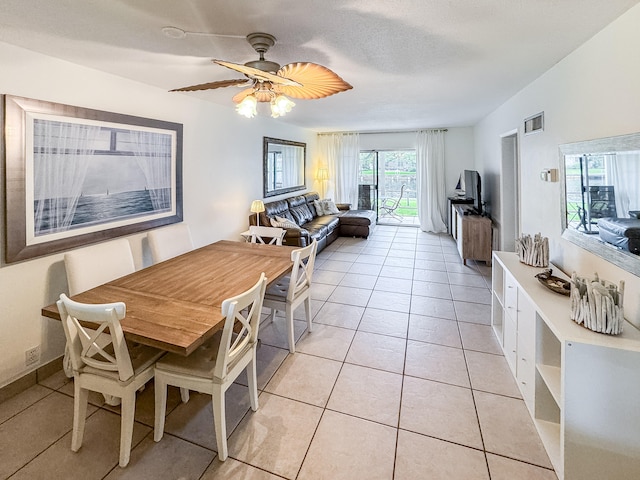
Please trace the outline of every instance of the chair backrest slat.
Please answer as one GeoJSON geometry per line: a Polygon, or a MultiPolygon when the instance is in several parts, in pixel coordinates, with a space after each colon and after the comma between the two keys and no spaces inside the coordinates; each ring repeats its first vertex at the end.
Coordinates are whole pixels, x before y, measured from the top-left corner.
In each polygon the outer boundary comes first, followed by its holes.
{"type": "Polygon", "coordinates": [[[237,357],[256,344],[261,312],[267,282],[266,275],[262,273],[259,280],[252,288],[237,296],[224,300],[221,308],[222,314],[226,317],[219,348],[216,364],[214,370],[214,376],[221,379],[225,378],[229,367],[237,357]],[[234,327],[238,321],[241,329],[234,335],[234,327]]]}
{"type": "Polygon", "coordinates": [[[261,226],[250,226],[249,231],[251,235],[251,243],[271,244],[278,245],[282,245],[283,240],[286,230],[282,228],[275,227],[261,226]],[[268,242],[264,239],[270,239],[268,242]]]}
{"type": "Polygon", "coordinates": [[[105,304],[85,304],[73,301],[62,293],[57,303],[68,344],[72,367],[75,372],[80,372],[87,366],[106,371],[117,371],[120,381],[126,381],[132,377],[134,373],[128,350],[120,322],[126,316],[126,305],[121,302],[105,304]],[[82,323],[96,325],[96,329],[85,328],[82,323]],[[113,355],[108,350],[109,344],[113,346],[113,355]],[[103,344],[105,338],[110,340],[103,344]],[[108,327],[109,333],[104,333],[108,327]]]}
{"type": "Polygon", "coordinates": [[[314,240],[309,246],[294,250],[291,252],[291,259],[294,263],[293,264],[287,295],[287,300],[292,301],[303,289],[310,288],[314,269],[315,258],[317,250],[317,241],[314,240]]]}

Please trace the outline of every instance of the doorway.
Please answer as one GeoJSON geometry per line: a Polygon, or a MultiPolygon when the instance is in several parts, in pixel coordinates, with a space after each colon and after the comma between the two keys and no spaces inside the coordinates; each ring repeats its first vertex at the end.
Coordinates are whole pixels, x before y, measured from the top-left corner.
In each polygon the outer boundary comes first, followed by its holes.
{"type": "Polygon", "coordinates": [[[375,150],[361,151],[358,176],[359,180],[358,191],[359,196],[358,209],[370,209],[376,211],[378,224],[418,226],[416,179],[416,154],[414,148],[404,150],[375,150]]]}
{"type": "Polygon", "coordinates": [[[520,234],[520,228],[519,209],[520,201],[520,185],[517,130],[507,133],[501,136],[501,164],[500,187],[500,218],[499,249],[503,251],[515,251],[515,240],[520,234]]]}

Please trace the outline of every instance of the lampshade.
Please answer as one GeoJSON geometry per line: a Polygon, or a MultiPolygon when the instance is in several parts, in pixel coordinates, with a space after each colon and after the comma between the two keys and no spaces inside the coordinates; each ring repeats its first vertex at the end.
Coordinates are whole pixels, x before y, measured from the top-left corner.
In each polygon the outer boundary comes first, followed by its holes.
{"type": "Polygon", "coordinates": [[[316,179],[319,181],[325,181],[329,179],[328,169],[326,168],[319,168],[316,175],[316,179]]]}
{"type": "Polygon", "coordinates": [[[262,200],[254,200],[251,205],[250,211],[254,213],[257,213],[265,211],[265,209],[264,204],[262,200]]]}
{"type": "Polygon", "coordinates": [[[271,102],[271,110],[273,118],[278,118],[279,116],[283,116],[287,113],[291,111],[295,103],[283,95],[277,95],[271,102]]]}
{"type": "Polygon", "coordinates": [[[236,106],[236,110],[239,114],[244,116],[247,118],[253,118],[257,113],[257,99],[252,95],[248,95],[236,106]]]}

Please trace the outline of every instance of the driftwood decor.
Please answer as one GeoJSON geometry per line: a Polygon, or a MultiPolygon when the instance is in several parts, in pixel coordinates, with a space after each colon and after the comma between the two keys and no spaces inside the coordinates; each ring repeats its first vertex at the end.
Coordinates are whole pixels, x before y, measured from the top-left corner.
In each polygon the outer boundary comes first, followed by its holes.
{"type": "Polygon", "coordinates": [[[547,267],[549,262],[549,254],[548,237],[542,237],[540,233],[537,233],[532,239],[531,235],[525,234],[515,240],[515,248],[521,262],[536,267],[547,267]]]}
{"type": "Polygon", "coordinates": [[[574,272],[571,279],[571,292],[570,296],[571,306],[571,319],[577,323],[597,332],[614,335],[622,333],[624,321],[623,303],[624,291],[624,281],[620,281],[619,287],[611,282],[599,279],[596,272],[594,279],[582,278],[574,272]]]}

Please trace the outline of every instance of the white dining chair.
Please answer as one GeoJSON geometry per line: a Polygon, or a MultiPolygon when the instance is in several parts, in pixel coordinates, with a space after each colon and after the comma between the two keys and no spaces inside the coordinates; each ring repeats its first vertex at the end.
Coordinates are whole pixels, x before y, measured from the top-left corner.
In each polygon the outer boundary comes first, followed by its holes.
{"type": "Polygon", "coordinates": [[[242,371],[246,370],[248,382],[251,407],[254,412],[258,409],[258,400],[256,362],[257,338],[263,299],[267,282],[266,275],[262,273],[259,280],[253,287],[241,294],[223,301],[221,311],[226,318],[223,328],[208,341],[187,357],[169,353],[155,365],[155,410],[154,441],[162,440],[164,428],[168,385],[180,386],[182,402],[189,401],[189,389],[212,396],[212,403],[215,434],[219,460],[224,461],[228,455],[226,432],[226,416],[225,393],[242,371]],[[234,334],[235,323],[239,324],[234,334]]]}
{"type": "Polygon", "coordinates": [[[64,260],[69,289],[69,295],[72,296],[118,278],[134,272],[135,266],[129,241],[124,238],[79,249],[65,253],[64,260]]]}
{"type": "Polygon", "coordinates": [[[286,230],[282,228],[262,226],[250,226],[249,230],[250,236],[250,242],[253,243],[281,245],[283,244],[283,240],[286,230]]]}
{"type": "Polygon", "coordinates": [[[132,348],[126,344],[120,321],[125,318],[126,308],[123,302],[104,304],[86,304],[75,302],[62,293],[57,304],[65,333],[74,379],[74,413],[71,450],[77,452],[82,447],[89,390],[99,392],[105,395],[122,398],[119,466],[124,467],[129,463],[135,412],[136,391],[154,376],[154,363],[165,353],[154,348],[138,344],[132,348]],[[87,328],[82,324],[95,325],[95,330],[87,328]],[[109,337],[109,342],[105,344],[105,337],[109,337]]]}
{"type": "Polygon", "coordinates": [[[273,321],[277,311],[284,311],[287,326],[289,347],[291,353],[295,353],[294,318],[294,311],[304,302],[305,314],[309,333],[312,329],[311,304],[310,299],[312,278],[317,247],[317,241],[314,241],[306,247],[296,249],[291,252],[291,259],[293,263],[291,274],[283,277],[267,289],[263,306],[271,309],[269,318],[273,321]]]}
{"type": "Polygon", "coordinates": [[[155,263],[161,262],[195,249],[194,248],[189,225],[183,222],[177,224],[148,232],[147,237],[154,264],[155,263]]]}

